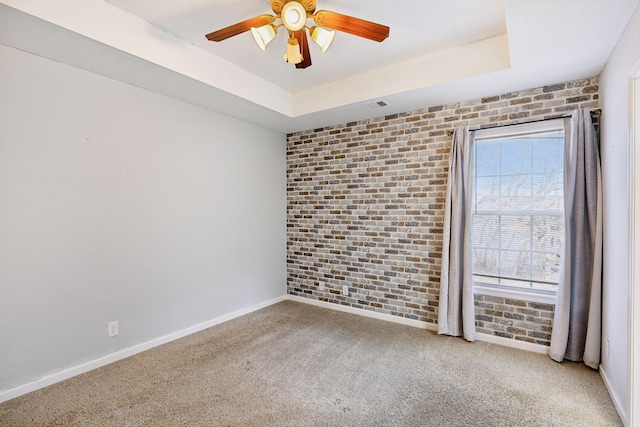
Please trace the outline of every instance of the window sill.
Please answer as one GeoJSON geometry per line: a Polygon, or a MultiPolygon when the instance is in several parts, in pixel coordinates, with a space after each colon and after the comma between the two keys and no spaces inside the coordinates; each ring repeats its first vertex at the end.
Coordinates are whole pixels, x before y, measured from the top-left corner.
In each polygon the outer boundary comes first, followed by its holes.
{"type": "Polygon", "coordinates": [[[474,283],[474,293],[477,294],[521,300],[531,302],[535,302],[556,305],[556,292],[550,291],[547,292],[532,290],[497,287],[480,283],[474,283]]]}

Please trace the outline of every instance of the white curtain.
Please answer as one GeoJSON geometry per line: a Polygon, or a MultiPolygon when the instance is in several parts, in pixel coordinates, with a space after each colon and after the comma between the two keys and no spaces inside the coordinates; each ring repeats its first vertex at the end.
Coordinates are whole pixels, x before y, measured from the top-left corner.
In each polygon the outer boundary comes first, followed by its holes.
{"type": "Polygon", "coordinates": [[[574,111],[570,119],[565,119],[565,165],[564,182],[565,214],[565,241],[550,348],[550,357],[559,362],[565,359],[578,362],[582,361],[591,368],[598,369],[600,358],[601,335],[602,219],[602,188],[598,137],[592,123],[590,110],[585,109],[574,111]]]}
{"type": "Polygon", "coordinates": [[[443,235],[441,278],[438,320],[438,333],[455,336],[463,336],[467,340],[472,342],[475,338],[475,319],[472,277],[471,222],[471,211],[472,195],[471,191],[472,175],[472,155],[473,133],[467,127],[454,130],[449,162],[449,175],[447,189],[443,235]]]}

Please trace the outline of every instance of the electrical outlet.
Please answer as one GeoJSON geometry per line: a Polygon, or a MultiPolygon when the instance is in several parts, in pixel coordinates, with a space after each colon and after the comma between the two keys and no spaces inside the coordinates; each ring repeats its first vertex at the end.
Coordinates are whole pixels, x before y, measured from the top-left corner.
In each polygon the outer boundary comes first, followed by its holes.
{"type": "Polygon", "coordinates": [[[320,291],[324,291],[325,290],[325,286],[323,282],[319,282],[319,285],[318,286],[320,291]]]}
{"type": "Polygon", "coordinates": [[[118,335],[119,331],[119,325],[118,321],[113,321],[108,323],[108,338],[113,337],[118,335]]]}
{"type": "Polygon", "coordinates": [[[342,295],[343,293],[343,295],[347,295],[348,296],[349,294],[349,290],[348,285],[343,285],[342,295]]]}

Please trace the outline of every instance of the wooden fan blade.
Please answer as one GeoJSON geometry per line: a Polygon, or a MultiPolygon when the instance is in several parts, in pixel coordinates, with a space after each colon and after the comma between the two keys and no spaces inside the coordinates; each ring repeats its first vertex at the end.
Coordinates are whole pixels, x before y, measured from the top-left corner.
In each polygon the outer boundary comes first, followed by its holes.
{"type": "Polygon", "coordinates": [[[262,15],[257,17],[246,20],[224,28],[208,34],[206,36],[207,40],[218,42],[247,31],[254,27],[257,28],[267,24],[272,23],[275,19],[275,17],[271,15],[262,15]]]}
{"type": "Polygon", "coordinates": [[[303,69],[308,67],[312,65],[309,48],[307,34],[304,28],[294,33],[294,37],[297,39],[303,59],[302,61],[294,66],[299,69],[303,69]]]}
{"type": "Polygon", "coordinates": [[[390,28],[386,26],[357,18],[325,10],[317,11],[313,17],[317,25],[328,28],[340,31],[379,42],[381,42],[389,36],[390,28]]]}

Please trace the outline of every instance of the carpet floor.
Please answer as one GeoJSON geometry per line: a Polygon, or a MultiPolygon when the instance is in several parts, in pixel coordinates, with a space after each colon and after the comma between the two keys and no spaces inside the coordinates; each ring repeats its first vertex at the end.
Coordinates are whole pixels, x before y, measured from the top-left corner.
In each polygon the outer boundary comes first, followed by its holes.
{"type": "Polygon", "coordinates": [[[622,425],[598,373],[580,364],[554,362],[546,356],[481,342],[468,343],[459,338],[444,337],[424,330],[293,302],[285,301],[4,403],[0,405],[0,425],[7,426],[344,426],[615,426],[622,425]]]}

